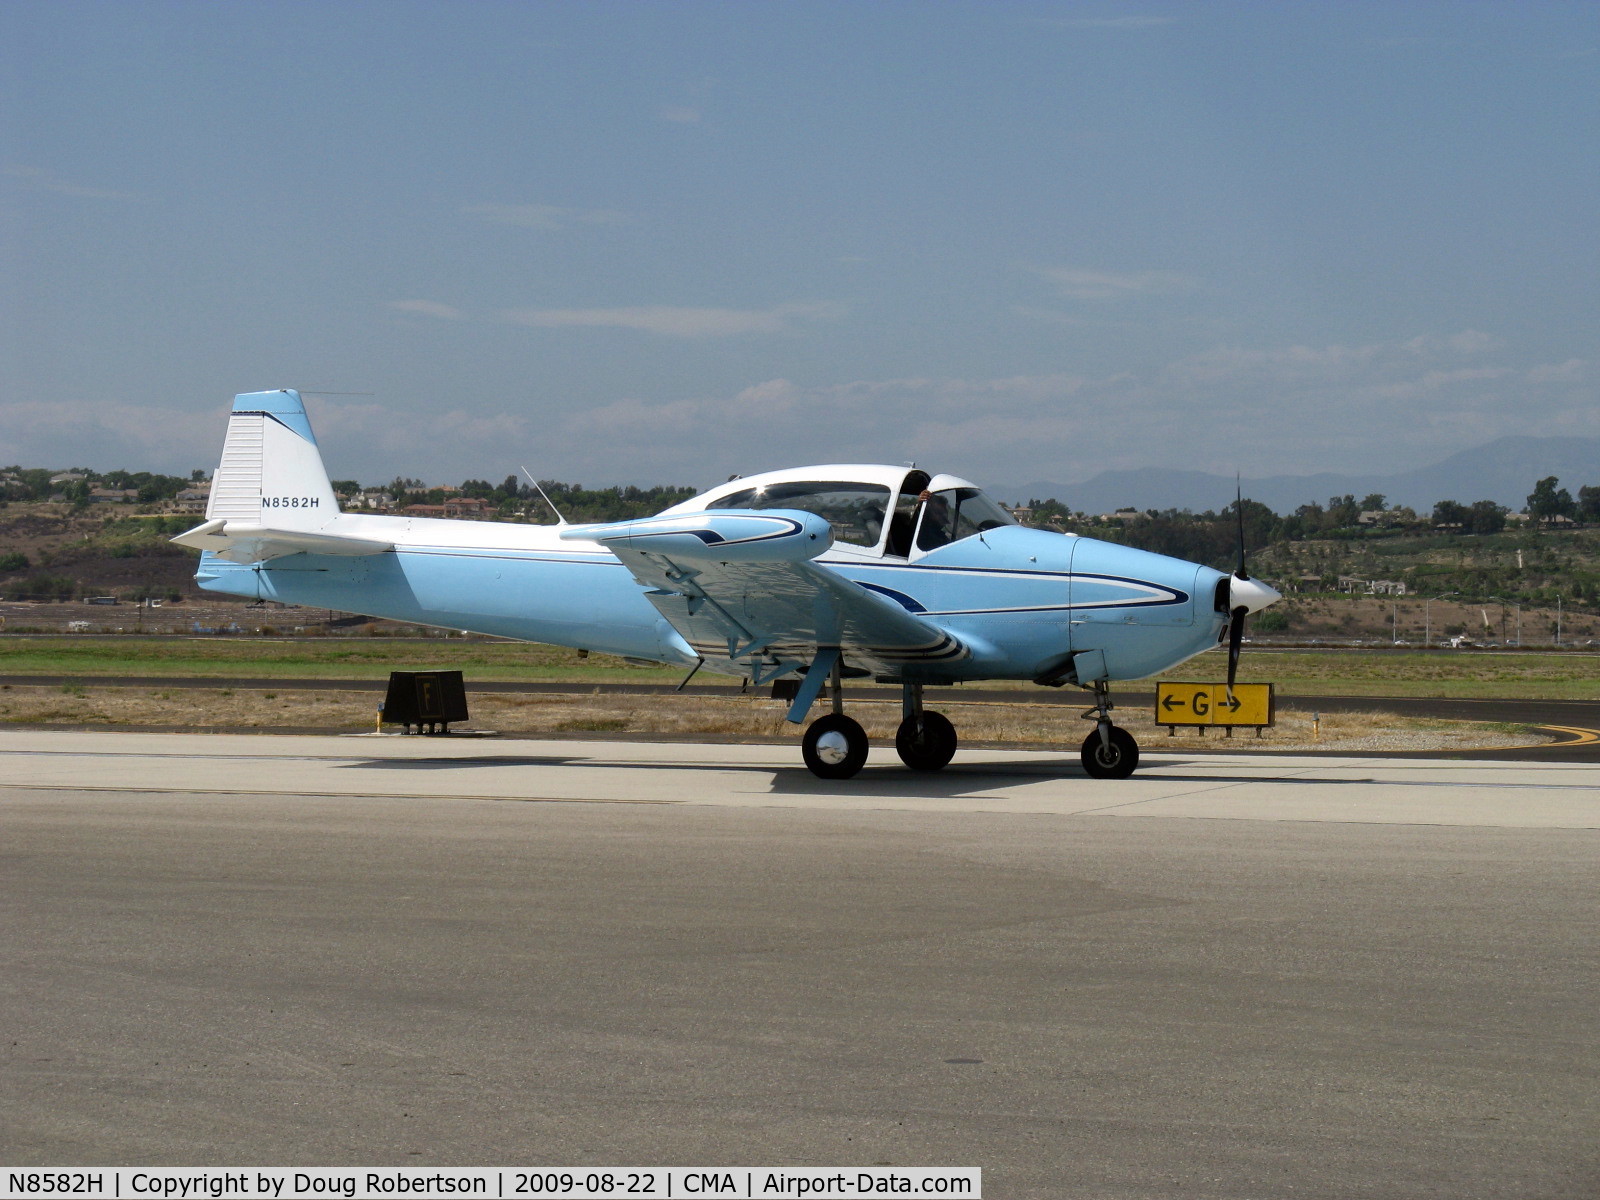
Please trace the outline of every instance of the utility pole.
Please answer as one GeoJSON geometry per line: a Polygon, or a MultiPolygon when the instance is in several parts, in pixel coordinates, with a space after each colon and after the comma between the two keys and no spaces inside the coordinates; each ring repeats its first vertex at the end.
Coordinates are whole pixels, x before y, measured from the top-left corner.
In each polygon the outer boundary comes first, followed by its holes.
{"type": "Polygon", "coordinates": [[[1562,624],[1562,597],[1558,593],[1557,600],[1557,616],[1555,644],[1559,648],[1561,644],[1562,624]]]}
{"type": "MultiPolygon", "coordinates": [[[[1425,634],[1424,643],[1425,647],[1431,647],[1431,603],[1432,597],[1426,597],[1425,602],[1425,634]]],[[[1442,600],[1448,597],[1458,595],[1459,591],[1453,591],[1437,598],[1442,600]]]]}

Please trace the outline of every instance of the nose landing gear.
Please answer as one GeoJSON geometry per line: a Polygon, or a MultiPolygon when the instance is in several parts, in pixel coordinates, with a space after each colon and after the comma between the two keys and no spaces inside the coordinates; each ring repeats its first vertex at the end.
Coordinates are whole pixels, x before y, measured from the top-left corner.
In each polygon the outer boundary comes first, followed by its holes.
{"type": "Polygon", "coordinates": [[[1083,741],[1080,756],[1085,772],[1094,779],[1124,779],[1132,775],[1139,762],[1138,742],[1127,731],[1113,724],[1110,716],[1113,706],[1110,700],[1108,684],[1103,680],[1094,681],[1095,708],[1083,714],[1084,718],[1096,721],[1096,729],[1083,741]]]}

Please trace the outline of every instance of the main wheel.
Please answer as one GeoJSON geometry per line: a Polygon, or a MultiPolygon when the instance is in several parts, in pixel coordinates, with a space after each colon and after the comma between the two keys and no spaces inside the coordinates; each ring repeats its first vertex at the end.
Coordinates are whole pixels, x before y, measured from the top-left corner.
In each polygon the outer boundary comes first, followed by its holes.
{"type": "Polygon", "coordinates": [[[1123,728],[1112,726],[1109,732],[1109,748],[1103,745],[1100,730],[1092,731],[1082,744],[1081,759],[1084,769],[1091,777],[1099,779],[1121,779],[1129,777],[1138,766],[1139,750],[1135,738],[1123,728]]]}
{"type": "Polygon", "coordinates": [[[958,741],[956,731],[949,720],[936,711],[924,711],[919,736],[915,717],[906,717],[899,726],[896,735],[896,750],[904,764],[915,771],[937,771],[946,766],[951,760],[956,750],[958,741]]]}
{"type": "Polygon", "coordinates": [[[817,719],[807,728],[802,741],[802,752],[805,763],[813,774],[823,779],[847,779],[857,774],[864,764],[868,753],[868,740],[861,725],[851,718],[838,714],[827,714],[817,719]]]}

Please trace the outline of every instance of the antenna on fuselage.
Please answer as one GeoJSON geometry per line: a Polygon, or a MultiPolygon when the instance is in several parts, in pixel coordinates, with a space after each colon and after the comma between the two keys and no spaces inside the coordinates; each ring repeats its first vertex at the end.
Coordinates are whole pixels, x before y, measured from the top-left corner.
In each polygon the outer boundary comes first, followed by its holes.
{"type": "Polygon", "coordinates": [[[526,467],[522,465],[521,469],[552,511],[556,515],[558,526],[570,524],[552,502],[540,484],[526,467]]]}

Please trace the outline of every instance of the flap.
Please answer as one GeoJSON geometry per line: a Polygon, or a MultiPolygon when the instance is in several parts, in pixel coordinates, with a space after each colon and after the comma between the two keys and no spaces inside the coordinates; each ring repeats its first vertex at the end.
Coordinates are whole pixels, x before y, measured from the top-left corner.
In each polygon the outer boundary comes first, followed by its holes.
{"type": "Polygon", "coordinates": [[[863,668],[879,676],[899,676],[911,665],[959,660],[969,654],[967,647],[939,627],[812,560],[735,562],[641,550],[611,542],[612,550],[647,590],[647,597],[697,654],[716,670],[767,679],[809,664],[823,648],[839,647],[848,666],[863,668]]]}

